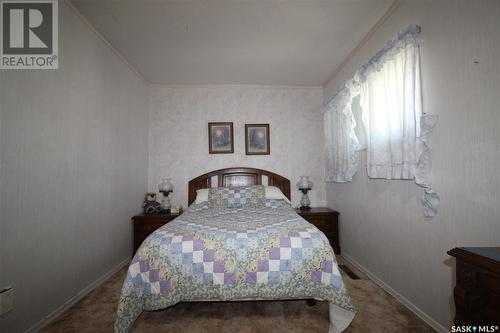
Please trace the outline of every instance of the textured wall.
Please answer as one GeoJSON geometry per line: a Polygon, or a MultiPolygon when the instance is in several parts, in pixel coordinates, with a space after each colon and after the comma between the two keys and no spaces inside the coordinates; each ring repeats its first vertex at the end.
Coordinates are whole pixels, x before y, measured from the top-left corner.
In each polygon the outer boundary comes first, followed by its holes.
{"type": "Polygon", "coordinates": [[[148,125],[147,114],[148,96],[147,85],[139,78],[60,1],[59,34],[60,70],[0,70],[0,235],[0,286],[12,284],[15,289],[15,310],[0,318],[0,332],[23,332],[131,255],[132,247],[130,216],[138,212],[147,187],[148,125]]]}
{"type": "Polygon", "coordinates": [[[199,175],[215,169],[236,166],[250,166],[273,171],[290,179],[292,183],[292,200],[296,205],[300,200],[300,195],[295,186],[299,175],[310,174],[315,185],[310,194],[312,205],[325,205],[322,113],[322,88],[311,88],[243,86],[214,86],[170,87],[156,87],[152,89],[150,119],[149,190],[156,191],[161,177],[171,177],[175,188],[173,198],[174,203],[187,205],[187,185],[189,180],[199,175]],[[213,121],[230,121],[234,123],[235,154],[208,154],[208,134],[207,123],[213,121]],[[244,123],[270,123],[271,143],[271,155],[245,156],[244,123]]]}
{"type": "Polygon", "coordinates": [[[497,169],[500,162],[500,113],[498,107],[500,99],[500,1],[412,0],[404,2],[338,75],[325,88],[325,99],[329,98],[355,71],[400,30],[412,23],[421,24],[423,41],[421,52],[424,111],[439,115],[440,119],[432,140],[433,184],[443,200],[436,219],[427,220],[422,217],[422,209],[418,202],[421,191],[413,182],[401,181],[369,180],[366,175],[366,159],[362,158],[359,171],[352,183],[327,185],[327,203],[341,212],[341,240],[343,252],[358,262],[442,325],[448,327],[453,315],[452,289],[455,263],[445,252],[454,246],[498,246],[500,237],[500,174],[497,169]]]}

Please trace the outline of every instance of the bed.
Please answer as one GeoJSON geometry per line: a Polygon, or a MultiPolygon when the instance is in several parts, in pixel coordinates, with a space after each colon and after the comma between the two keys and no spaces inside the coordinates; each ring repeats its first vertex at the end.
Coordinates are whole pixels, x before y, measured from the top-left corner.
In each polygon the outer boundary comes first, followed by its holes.
{"type": "Polygon", "coordinates": [[[141,312],[164,309],[179,302],[202,301],[281,300],[302,299],[324,300],[329,301],[330,333],[341,332],[349,325],[355,315],[355,311],[341,277],[333,251],[325,235],[298,215],[290,205],[290,180],[269,171],[251,168],[238,167],[213,171],[192,179],[188,185],[188,209],[179,217],[152,233],[143,243],[134,256],[127,272],[118,306],[115,332],[127,332],[141,312]],[[268,189],[280,189],[282,197],[268,196],[268,189]],[[208,200],[200,199],[202,193],[208,193],[208,200]]]}

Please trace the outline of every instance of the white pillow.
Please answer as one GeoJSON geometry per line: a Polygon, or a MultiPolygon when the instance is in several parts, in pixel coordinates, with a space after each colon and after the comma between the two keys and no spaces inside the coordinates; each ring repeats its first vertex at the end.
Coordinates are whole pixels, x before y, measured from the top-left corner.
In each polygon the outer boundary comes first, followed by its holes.
{"type": "Polygon", "coordinates": [[[272,186],[265,186],[265,198],[268,199],[272,199],[283,200],[288,203],[291,204],[290,200],[284,195],[278,187],[272,186]]]}
{"type": "MultiPolygon", "coordinates": [[[[272,186],[265,186],[265,198],[268,199],[272,199],[283,200],[288,203],[291,204],[290,200],[284,195],[278,187],[272,186]]],[[[209,189],[200,189],[196,191],[197,195],[195,200],[195,204],[199,204],[203,202],[207,202],[208,201],[208,197],[209,189]]]]}
{"type": "Polygon", "coordinates": [[[209,189],[200,189],[196,191],[197,195],[195,200],[195,204],[199,204],[203,202],[207,202],[208,200],[209,189]]]}

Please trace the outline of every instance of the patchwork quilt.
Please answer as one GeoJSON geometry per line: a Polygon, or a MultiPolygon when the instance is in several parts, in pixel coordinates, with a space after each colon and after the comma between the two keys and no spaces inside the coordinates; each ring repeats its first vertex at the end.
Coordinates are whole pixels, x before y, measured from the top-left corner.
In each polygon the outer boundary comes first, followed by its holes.
{"type": "Polygon", "coordinates": [[[209,300],[275,299],[299,299],[312,298],[326,300],[330,303],[330,333],[340,332],[346,328],[354,317],[355,312],[338,269],[334,254],[326,236],[315,227],[303,219],[287,204],[282,201],[267,200],[264,206],[246,207],[212,207],[207,203],[190,206],[181,216],[157,230],[147,238],[138,250],[129,266],[118,307],[115,332],[127,332],[141,312],[163,309],[182,301],[209,300]]]}

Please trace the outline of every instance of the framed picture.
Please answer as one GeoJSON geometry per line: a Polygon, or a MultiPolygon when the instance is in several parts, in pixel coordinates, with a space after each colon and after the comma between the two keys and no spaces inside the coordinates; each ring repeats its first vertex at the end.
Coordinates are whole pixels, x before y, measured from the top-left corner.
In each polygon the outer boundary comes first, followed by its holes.
{"type": "Polygon", "coordinates": [[[246,155],[270,155],[270,131],[269,124],[245,124],[245,137],[246,155]]]}
{"type": "Polygon", "coordinates": [[[209,122],[208,125],[209,151],[210,154],[215,154],[234,153],[234,145],[233,122],[209,122]]]}

